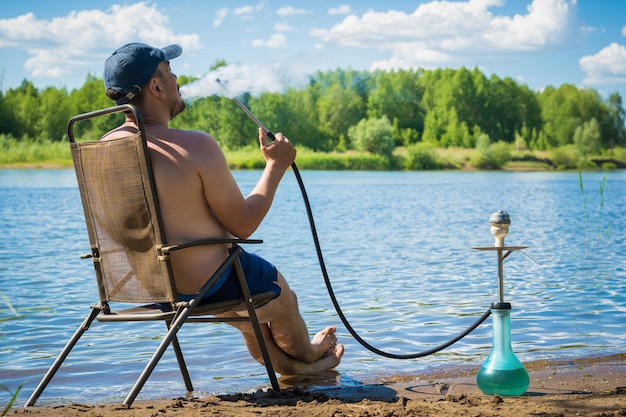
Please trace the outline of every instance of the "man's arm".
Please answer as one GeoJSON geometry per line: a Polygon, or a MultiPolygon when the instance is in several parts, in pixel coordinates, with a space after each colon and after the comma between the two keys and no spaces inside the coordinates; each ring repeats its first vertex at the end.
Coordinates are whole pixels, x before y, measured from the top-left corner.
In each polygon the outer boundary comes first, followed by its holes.
{"type": "Polygon", "coordinates": [[[279,133],[274,142],[269,142],[265,133],[259,128],[259,139],[261,151],[266,161],[266,165],[258,182],[250,194],[245,199],[229,168],[223,152],[215,140],[210,136],[201,142],[200,148],[193,153],[193,157],[196,161],[201,179],[203,183],[205,198],[216,217],[228,232],[240,238],[247,238],[256,230],[269,210],[279,184],[286,170],[295,160],[296,151],[289,141],[279,133]]]}

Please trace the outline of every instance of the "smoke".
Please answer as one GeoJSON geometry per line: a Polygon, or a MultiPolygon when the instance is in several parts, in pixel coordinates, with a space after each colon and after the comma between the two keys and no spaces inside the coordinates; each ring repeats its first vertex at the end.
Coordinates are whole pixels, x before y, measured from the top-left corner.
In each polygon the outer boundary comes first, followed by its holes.
{"type": "Polygon", "coordinates": [[[262,66],[254,67],[247,65],[234,64],[220,67],[204,75],[199,79],[180,88],[181,94],[187,99],[191,99],[216,95],[231,98],[246,93],[253,95],[259,95],[265,92],[273,92],[277,93],[284,92],[287,88],[306,85],[309,77],[294,73],[284,66],[279,64],[272,66],[262,66]]]}

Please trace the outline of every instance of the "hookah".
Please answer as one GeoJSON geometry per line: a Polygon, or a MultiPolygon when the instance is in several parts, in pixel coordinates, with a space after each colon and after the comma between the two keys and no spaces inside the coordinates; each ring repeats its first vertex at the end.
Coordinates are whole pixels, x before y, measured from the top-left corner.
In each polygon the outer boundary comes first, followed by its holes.
{"type": "Polygon", "coordinates": [[[512,350],[510,332],[510,320],[511,304],[504,301],[503,276],[503,261],[514,251],[528,248],[524,246],[505,246],[504,239],[508,234],[511,221],[508,213],[504,211],[499,211],[492,214],[489,219],[492,234],[495,238],[495,243],[493,247],[477,247],[472,249],[488,251],[497,251],[498,259],[498,288],[499,298],[497,303],[492,303],[491,309],[493,324],[493,345],[491,353],[480,369],[477,375],[477,385],[483,393],[489,395],[513,396],[524,395],[529,385],[529,374],[512,350]]]}

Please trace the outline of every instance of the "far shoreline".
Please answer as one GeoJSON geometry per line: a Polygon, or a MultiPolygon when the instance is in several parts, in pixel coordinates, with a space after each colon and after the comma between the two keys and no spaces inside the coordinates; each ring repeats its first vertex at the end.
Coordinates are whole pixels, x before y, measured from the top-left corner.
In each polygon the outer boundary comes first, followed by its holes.
{"type": "MultiPolygon", "coordinates": [[[[589,172],[620,171],[626,169],[626,164],[617,162],[616,167],[606,168],[599,166],[592,168],[577,169],[573,168],[556,169],[557,168],[531,164],[511,164],[500,169],[480,169],[469,166],[464,166],[460,168],[448,168],[419,170],[397,169],[389,169],[385,170],[373,169],[351,169],[331,168],[327,169],[299,167],[300,170],[317,171],[348,171],[357,172],[361,171],[380,172],[565,172],[589,172]]],[[[73,170],[74,168],[71,164],[42,162],[40,163],[26,163],[0,164],[0,171],[17,170],[73,170]]],[[[231,170],[236,171],[249,171],[259,170],[263,169],[259,167],[231,166],[231,170]]]]}

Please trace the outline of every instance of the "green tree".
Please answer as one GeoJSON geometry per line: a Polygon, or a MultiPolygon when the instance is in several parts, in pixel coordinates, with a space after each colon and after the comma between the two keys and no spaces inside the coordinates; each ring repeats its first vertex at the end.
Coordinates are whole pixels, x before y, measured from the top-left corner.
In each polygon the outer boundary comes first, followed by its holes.
{"type": "Polygon", "coordinates": [[[587,156],[599,153],[601,146],[601,136],[600,127],[596,119],[592,118],[590,121],[586,122],[581,126],[577,127],[574,133],[574,143],[577,147],[582,155],[587,156]]]}
{"type": "Polygon", "coordinates": [[[15,114],[11,110],[6,100],[4,93],[0,89],[0,134],[11,135],[12,133],[17,131],[17,122],[15,119],[15,114]]]}
{"type": "Polygon", "coordinates": [[[19,87],[15,89],[10,89],[6,92],[4,102],[4,109],[9,112],[8,118],[11,123],[6,129],[6,133],[16,138],[33,138],[37,137],[36,124],[40,117],[39,108],[39,93],[31,81],[24,79],[19,87]]]}
{"type": "Polygon", "coordinates": [[[609,97],[607,104],[607,110],[606,121],[603,123],[602,136],[603,147],[612,149],[617,146],[626,146],[626,113],[623,106],[622,98],[619,93],[612,93],[609,97]]]}
{"type": "Polygon", "coordinates": [[[353,144],[355,149],[387,157],[391,157],[395,144],[392,137],[392,126],[386,115],[380,118],[368,119],[362,119],[356,126],[352,126],[349,130],[348,135],[353,144]]]}
{"type": "Polygon", "coordinates": [[[422,142],[428,143],[432,145],[439,145],[439,139],[443,133],[443,129],[437,118],[436,111],[429,111],[426,115],[424,123],[424,130],[422,136],[422,142]]]}
{"type": "MultiPolygon", "coordinates": [[[[237,105],[232,99],[221,98],[218,118],[219,130],[217,134],[221,143],[228,148],[235,149],[249,145],[258,146],[258,140],[257,127],[237,105]]],[[[250,95],[244,95],[241,100],[245,104],[250,95]]],[[[279,96],[275,96],[278,103],[283,99],[279,96]]],[[[274,123],[268,117],[268,123],[274,123]]],[[[274,126],[272,124],[267,126],[274,126]]]]}
{"type": "Polygon", "coordinates": [[[289,124],[284,132],[296,146],[304,147],[315,150],[328,150],[333,149],[324,141],[323,136],[319,131],[316,104],[317,100],[313,89],[305,89],[299,90],[293,89],[289,89],[286,94],[286,104],[289,114],[289,124]]]}
{"type": "Polygon", "coordinates": [[[343,88],[340,84],[335,83],[325,89],[317,101],[317,112],[319,120],[319,129],[324,136],[329,139],[325,149],[332,149],[342,141],[348,133],[348,129],[364,117],[366,109],[365,104],[359,94],[352,90],[343,88]]]}
{"type": "Polygon", "coordinates": [[[442,146],[449,147],[470,147],[473,142],[473,140],[465,122],[460,122],[454,107],[449,112],[449,121],[445,132],[441,137],[440,142],[442,146]]]}
{"type": "Polygon", "coordinates": [[[424,118],[426,113],[421,104],[424,88],[420,85],[419,78],[424,70],[416,72],[408,69],[388,72],[376,72],[373,79],[373,88],[368,97],[367,104],[367,118],[376,118],[387,116],[392,122],[394,130],[394,137],[399,145],[408,145],[417,141],[419,134],[424,128],[424,118]]]}
{"type": "Polygon", "coordinates": [[[66,134],[66,129],[69,118],[73,116],[70,109],[69,99],[66,91],[57,89],[52,87],[48,87],[40,94],[40,118],[36,124],[37,138],[42,139],[48,139],[56,141],[61,141],[66,134]]]}
{"type": "MultiPolygon", "coordinates": [[[[104,83],[102,79],[89,74],[81,87],[70,92],[68,101],[69,111],[71,115],[76,115],[109,107],[114,106],[115,102],[109,99],[105,93],[104,83]]],[[[124,117],[121,113],[105,117],[101,117],[83,121],[75,125],[75,135],[79,138],[88,138],[92,140],[99,138],[104,133],[114,128],[123,122],[124,117]]]]}

